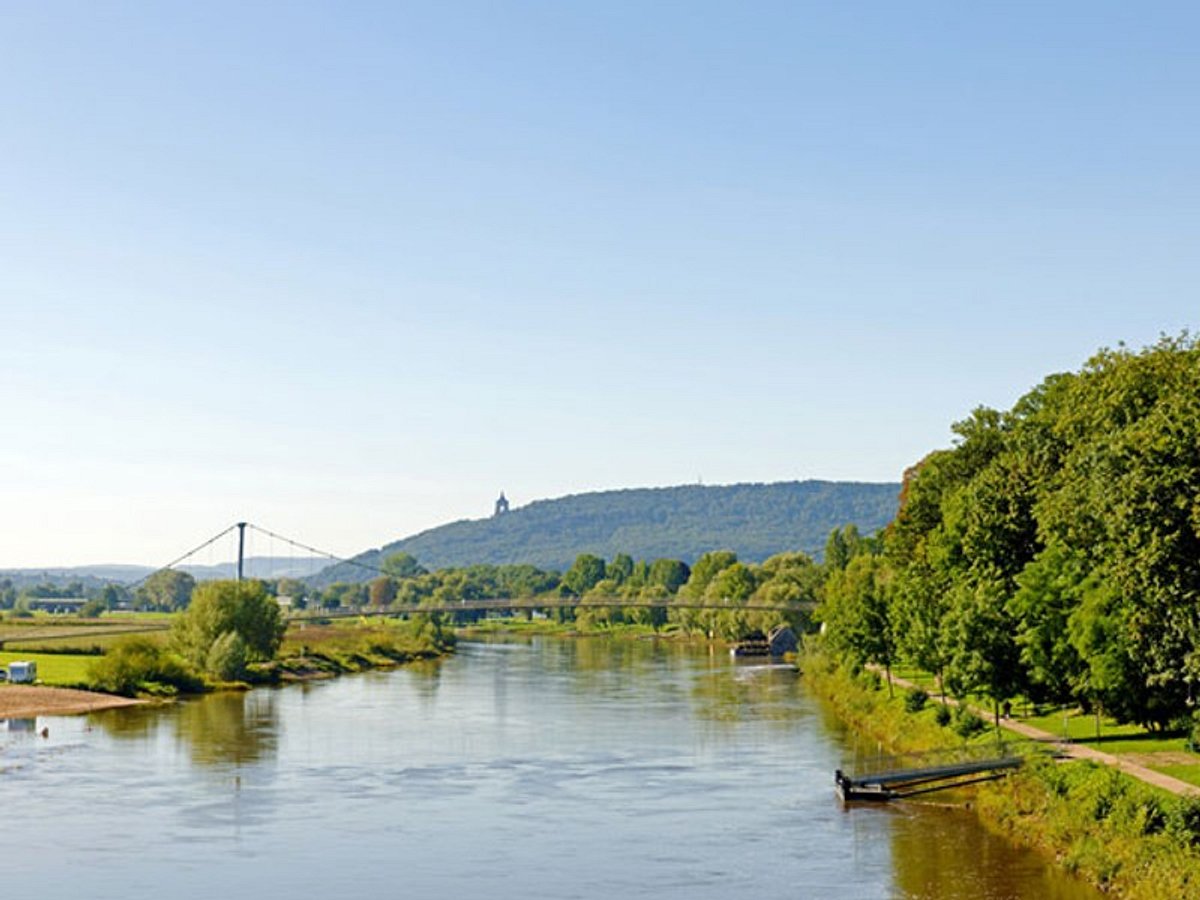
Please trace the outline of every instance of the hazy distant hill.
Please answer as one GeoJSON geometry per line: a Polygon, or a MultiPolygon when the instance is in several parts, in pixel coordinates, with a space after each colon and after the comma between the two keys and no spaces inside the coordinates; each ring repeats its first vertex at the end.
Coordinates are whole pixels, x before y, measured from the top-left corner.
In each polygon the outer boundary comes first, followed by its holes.
{"type": "MultiPolygon", "coordinates": [[[[103,564],[75,567],[54,567],[11,569],[0,569],[0,581],[9,580],[18,588],[47,583],[62,587],[77,581],[86,589],[101,587],[107,583],[128,583],[141,579],[155,571],[152,567],[136,565],[103,564]]],[[[320,572],[327,563],[325,558],[293,557],[249,557],[243,562],[244,575],[255,578],[304,577],[320,572]]],[[[211,565],[185,565],[177,567],[199,580],[210,580],[232,578],[236,575],[236,563],[228,562],[211,565]]]]}
{"type": "MultiPolygon", "coordinates": [[[[631,489],[582,494],[534,502],[495,518],[453,522],[361,554],[355,559],[373,566],[395,551],[413,554],[427,569],[478,563],[530,563],[542,568],[564,570],[579,553],[590,552],[609,560],[619,552],[638,558],[676,557],[689,562],[708,550],[733,548],[744,561],[759,561],[784,550],[802,550],[818,556],[831,529],[853,522],[864,533],[872,533],[888,522],[896,512],[900,484],[808,481],[783,483],[631,489]]],[[[371,577],[369,572],[342,564],[327,569],[312,580],[322,585],[338,580],[359,581],[371,577]]]]}

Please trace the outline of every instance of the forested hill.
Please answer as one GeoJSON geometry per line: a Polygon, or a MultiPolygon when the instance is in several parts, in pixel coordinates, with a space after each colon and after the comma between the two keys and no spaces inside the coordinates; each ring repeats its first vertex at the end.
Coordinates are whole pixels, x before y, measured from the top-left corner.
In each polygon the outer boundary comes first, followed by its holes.
{"type": "MultiPolygon", "coordinates": [[[[582,494],[534,502],[494,518],[453,522],[362,554],[355,559],[375,566],[391,553],[406,552],[428,569],[484,563],[500,564],[527,563],[546,569],[566,570],[580,553],[592,553],[609,560],[619,552],[650,560],[665,557],[691,562],[707,550],[733,549],[743,561],[760,561],[781,551],[800,550],[819,555],[832,528],[853,523],[864,533],[874,532],[895,516],[900,485],[807,481],[782,483],[630,489],[582,494]]],[[[371,572],[344,564],[328,568],[313,580],[319,584],[369,579],[371,572]]]]}

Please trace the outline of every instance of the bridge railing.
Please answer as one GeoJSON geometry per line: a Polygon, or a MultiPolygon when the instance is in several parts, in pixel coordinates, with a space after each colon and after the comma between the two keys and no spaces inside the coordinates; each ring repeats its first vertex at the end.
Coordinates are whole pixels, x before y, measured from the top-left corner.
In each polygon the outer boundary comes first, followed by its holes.
{"type": "Polygon", "coordinates": [[[690,600],[674,598],[639,599],[615,597],[540,597],[536,598],[508,598],[466,599],[446,603],[375,607],[362,607],[309,610],[293,614],[290,620],[348,617],[384,617],[413,614],[489,611],[500,612],[576,608],[682,609],[716,611],[771,611],[787,613],[809,613],[816,607],[814,603],[797,603],[789,604],[735,601],[727,598],[719,600],[690,600]]]}

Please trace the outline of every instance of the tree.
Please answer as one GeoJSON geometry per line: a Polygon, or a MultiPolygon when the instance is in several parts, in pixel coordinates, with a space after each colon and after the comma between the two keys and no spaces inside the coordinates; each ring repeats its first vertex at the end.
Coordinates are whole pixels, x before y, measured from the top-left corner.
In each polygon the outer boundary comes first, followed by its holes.
{"type": "MultiPolygon", "coordinates": [[[[1027,565],[1017,577],[1018,589],[1009,601],[1009,610],[1016,624],[1020,659],[1027,672],[1032,699],[1064,703],[1078,695],[1080,687],[1086,683],[1087,666],[1070,637],[1069,625],[1072,615],[1080,606],[1089,585],[1080,560],[1059,544],[1052,544],[1027,565]]],[[[1088,699],[1096,699],[1091,691],[1088,699]]]]}
{"type": "Polygon", "coordinates": [[[606,577],[613,580],[618,586],[624,583],[633,574],[634,568],[634,563],[631,557],[627,554],[617,554],[610,563],[606,566],[606,577]]]}
{"type": "Polygon", "coordinates": [[[427,570],[422,567],[414,556],[405,552],[396,552],[384,558],[381,567],[384,573],[398,580],[417,577],[421,575],[427,574],[427,570]]]}
{"type": "Polygon", "coordinates": [[[744,604],[758,587],[759,582],[755,572],[752,568],[740,562],[736,562],[716,574],[705,589],[704,598],[710,600],[728,600],[735,603],[744,604]]]}
{"type": "Polygon", "coordinates": [[[244,649],[243,662],[267,661],[273,658],[281,643],[286,626],[277,603],[267,592],[262,581],[219,581],[202,583],[196,590],[191,603],[172,628],[172,645],[187,659],[199,668],[217,674],[211,667],[232,655],[243,651],[235,646],[239,641],[244,649]],[[219,638],[223,641],[221,653],[214,656],[212,652],[219,638]],[[237,636],[237,641],[227,635],[237,636]]]}
{"type": "Polygon", "coordinates": [[[828,571],[844,569],[853,557],[864,551],[864,540],[855,524],[850,524],[838,529],[834,529],[830,533],[825,546],[824,557],[824,563],[828,571]]]}
{"type": "Polygon", "coordinates": [[[396,599],[397,593],[397,584],[391,577],[381,576],[372,580],[368,586],[369,603],[373,606],[379,608],[386,607],[396,599]]]}
{"type": "Polygon", "coordinates": [[[950,655],[948,666],[948,678],[956,694],[961,696],[973,692],[983,693],[992,700],[995,724],[998,731],[1000,705],[1018,694],[1025,686],[1024,672],[1021,666],[1013,621],[1007,612],[1003,596],[991,580],[974,585],[963,584],[952,590],[950,607],[945,625],[949,637],[950,655]]]}
{"type": "Polygon", "coordinates": [[[195,579],[189,574],[170,569],[162,569],[149,576],[137,590],[136,597],[138,605],[143,608],[150,608],[165,611],[174,611],[186,608],[191,600],[196,584],[195,579]]]}
{"type": "Polygon", "coordinates": [[[692,568],[687,583],[680,588],[680,594],[691,599],[698,599],[702,598],[710,582],[723,570],[738,562],[736,553],[728,550],[707,552],[698,559],[692,568]]]}
{"type": "Polygon", "coordinates": [[[893,577],[890,567],[880,556],[861,555],[851,559],[844,570],[834,570],[827,581],[824,600],[816,614],[824,624],[825,641],[838,653],[860,663],[874,663],[883,666],[888,677],[889,694],[892,690],[890,671],[895,658],[896,646],[890,606],[890,595],[893,577]]]}
{"type": "Polygon", "coordinates": [[[648,584],[662,586],[671,595],[675,594],[688,580],[690,576],[690,570],[686,563],[676,559],[659,558],[650,565],[648,576],[648,584]]]}
{"type": "Polygon", "coordinates": [[[276,596],[283,597],[290,597],[294,602],[298,603],[308,597],[309,589],[305,582],[295,578],[284,577],[277,581],[275,590],[276,596]]]}
{"type": "Polygon", "coordinates": [[[571,596],[582,596],[604,578],[606,573],[606,565],[604,560],[594,555],[585,553],[579,555],[570,569],[563,575],[562,586],[571,596]]]}
{"type": "Polygon", "coordinates": [[[946,573],[937,571],[922,559],[914,561],[898,573],[894,585],[892,616],[898,652],[921,668],[936,675],[940,694],[945,697],[945,669],[949,656],[948,642],[943,626],[948,610],[948,582],[946,573]]]}
{"type": "Polygon", "coordinates": [[[127,598],[129,592],[124,587],[109,583],[105,585],[102,590],[99,598],[103,604],[105,609],[112,610],[116,608],[122,600],[127,598]]]}

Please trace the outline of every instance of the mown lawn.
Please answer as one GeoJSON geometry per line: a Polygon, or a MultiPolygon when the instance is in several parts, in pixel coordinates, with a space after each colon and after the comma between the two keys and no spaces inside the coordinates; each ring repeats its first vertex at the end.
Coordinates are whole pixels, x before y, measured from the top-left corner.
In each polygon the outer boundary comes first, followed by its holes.
{"type": "MultiPolygon", "coordinates": [[[[1040,715],[1025,715],[1030,706],[1023,700],[1015,700],[1011,706],[1014,719],[1060,738],[1086,745],[1115,756],[1126,757],[1139,764],[1200,787],[1200,754],[1188,750],[1186,735],[1176,733],[1163,735],[1132,724],[1120,724],[1108,717],[1100,716],[1098,724],[1095,716],[1075,708],[1042,710],[1040,715]]],[[[932,696],[936,694],[936,680],[933,675],[912,667],[899,667],[893,670],[894,675],[919,685],[932,696]]],[[[972,695],[967,701],[982,711],[990,709],[990,700],[972,695]]],[[[984,719],[990,722],[990,714],[984,719]]]]}
{"type": "Polygon", "coordinates": [[[7,669],[9,663],[15,661],[34,661],[37,665],[39,680],[45,685],[73,687],[84,685],[87,681],[88,666],[99,657],[90,655],[47,654],[25,653],[19,652],[0,652],[0,665],[7,669]]]}

